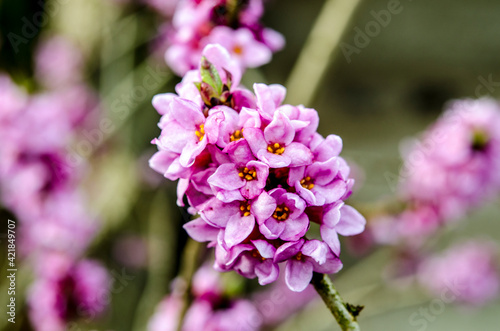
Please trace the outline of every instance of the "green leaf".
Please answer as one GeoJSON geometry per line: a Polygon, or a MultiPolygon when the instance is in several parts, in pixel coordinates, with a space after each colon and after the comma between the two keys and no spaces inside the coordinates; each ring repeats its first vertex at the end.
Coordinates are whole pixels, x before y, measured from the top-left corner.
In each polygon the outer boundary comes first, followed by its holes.
{"type": "Polygon", "coordinates": [[[217,94],[218,98],[222,93],[223,88],[223,84],[219,74],[214,65],[208,61],[205,57],[202,57],[200,69],[202,81],[210,85],[214,90],[217,94]]]}

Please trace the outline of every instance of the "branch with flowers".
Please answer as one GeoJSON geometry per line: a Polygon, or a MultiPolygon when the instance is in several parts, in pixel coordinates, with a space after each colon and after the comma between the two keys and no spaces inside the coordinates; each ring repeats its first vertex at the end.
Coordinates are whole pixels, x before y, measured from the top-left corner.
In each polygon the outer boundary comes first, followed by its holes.
{"type": "MultiPolygon", "coordinates": [[[[112,29],[104,28],[98,42],[81,53],[61,36],[41,38],[33,62],[34,77],[0,74],[0,215],[18,221],[20,267],[17,296],[19,329],[60,331],[80,328],[119,329],[131,324],[133,330],[174,331],[290,330],[323,324],[324,329],[337,325],[343,330],[361,330],[358,321],[369,326],[369,318],[385,312],[389,306],[378,291],[388,287],[402,293],[401,307],[415,307],[435,293],[444,305],[480,306],[495,300],[500,292],[499,247],[493,240],[478,239],[449,245],[451,234],[462,231],[458,222],[500,195],[500,102],[489,97],[451,101],[442,116],[417,138],[402,144],[403,165],[399,174],[390,174],[394,196],[363,204],[354,184],[363,181],[362,169],[346,157],[342,138],[335,134],[320,135],[320,114],[310,106],[330,65],[336,60],[341,39],[346,37],[360,0],[326,0],[314,24],[285,85],[265,83],[269,67],[259,69],[284,47],[285,37],[262,24],[265,0],[149,0],[100,4],[99,16],[114,11],[112,29]],[[150,100],[159,115],[159,136],[153,130],[157,114],[145,110],[150,100]],[[166,70],[165,62],[180,79],[175,86],[166,70]],[[119,322],[105,311],[122,311],[119,322]],[[99,84],[100,93],[95,93],[87,79],[99,84]],[[417,290],[413,297],[404,290],[410,287],[417,290]],[[100,59],[92,58],[95,49],[100,49],[100,59]],[[84,67],[89,69],[89,77],[82,76],[84,67]],[[176,198],[171,181],[177,181],[176,198]],[[146,47],[143,42],[158,34],[146,47]],[[375,251],[370,257],[354,259],[375,251]]],[[[426,325],[425,307],[409,314],[409,325],[426,325]]],[[[370,12],[379,23],[389,20],[386,10],[370,12]]],[[[280,15],[291,2],[286,1],[277,6],[280,15]]],[[[10,321],[1,320],[0,328],[8,328],[10,321]]],[[[0,288],[6,290],[11,284],[4,281],[0,288]]]]}
{"type": "MultiPolygon", "coordinates": [[[[160,149],[150,160],[150,166],[171,180],[178,180],[178,204],[183,205],[185,195],[191,212],[200,216],[183,225],[190,236],[198,241],[208,242],[210,247],[215,247],[215,268],[221,271],[233,270],[248,278],[257,277],[261,285],[272,283],[279,277],[279,264],[285,264],[285,281],[292,291],[303,291],[313,279],[313,273],[337,273],[341,268],[339,235],[354,235],[364,230],[365,219],[354,209],[343,202],[350,195],[353,181],[349,176],[349,165],[339,156],[342,146],[341,138],[332,134],[325,139],[316,132],[319,119],[316,110],[300,106],[282,105],[286,90],[280,85],[254,84],[254,93],[239,86],[241,74],[239,65],[221,45],[208,45],[204,50],[199,69],[188,73],[177,87],[180,95],[162,94],[155,97],[152,103],[163,117],[160,121],[161,135],[152,142],[160,149]],[[305,238],[312,221],[319,224],[322,240],[305,238]]],[[[323,290],[323,295],[331,292],[323,290]]],[[[335,316],[344,316],[339,312],[335,316]]]]}

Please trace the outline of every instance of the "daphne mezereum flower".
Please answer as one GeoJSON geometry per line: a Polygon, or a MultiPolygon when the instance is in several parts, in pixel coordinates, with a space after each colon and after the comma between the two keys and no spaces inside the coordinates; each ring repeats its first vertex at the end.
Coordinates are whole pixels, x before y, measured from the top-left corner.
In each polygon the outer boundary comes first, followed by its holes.
{"type": "Polygon", "coordinates": [[[148,331],[173,331],[177,330],[188,331],[204,330],[217,331],[229,331],[237,329],[241,330],[256,331],[260,329],[261,324],[260,315],[254,304],[248,300],[229,297],[226,293],[220,278],[218,274],[210,266],[203,266],[194,274],[192,285],[192,290],[193,302],[185,314],[180,329],[179,325],[182,313],[183,303],[182,296],[174,289],[158,306],[155,313],[148,323],[148,331]]]}
{"type": "Polygon", "coordinates": [[[279,33],[263,26],[259,21],[263,13],[263,5],[262,0],[239,1],[233,0],[179,0],[172,21],[172,28],[166,30],[168,45],[165,56],[166,62],[177,75],[183,75],[188,71],[197,67],[203,48],[207,45],[213,43],[219,43],[232,55],[242,69],[250,67],[258,67],[270,61],[273,52],[280,50],[284,45],[284,39],[279,33]]]}
{"type": "Polygon", "coordinates": [[[492,197],[500,191],[500,104],[492,99],[484,98],[482,99],[453,101],[440,119],[425,133],[423,138],[407,156],[405,164],[407,177],[402,183],[403,193],[408,199],[431,203],[437,207],[440,215],[443,219],[460,218],[467,210],[492,197]]]}
{"type": "Polygon", "coordinates": [[[441,226],[461,218],[469,211],[498,195],[500,191],[500,103],[488,97],[476,100],[469,99],[454,101],[449,105],[447,110],[429,129],[407,154],[403,170],[400,175],[400,196],[406,206],[405,210],[397,215],[382,217],[381,222],[374,222],[374,233],[377,240],[385,242],[409,238],[413,241],[431,234],[441,226]]]}
{"type": "Polygon", "coordinates": [[[41,272],[28,291],[28,303],[30,319],[35,330],[40,331],[60,331],[67,330],[71,322],[78,319],[93,319],[104,311],[108,301],[111,281],[105,268],[97,262],[89,260],[83,260],[75,264],[68,262],[51,260],[51,266],[57,268],[57,272],[53,270],[41,272]]]}
{"type": "Polygon", "coordinates": [[[493,241],[480,241],[472,240],[467,242],[456,244],[448,249],[440,255],[430,257],[422,263],[419,268],[418,277],[420,283],[436,296],[455,302],[471,305],[482,305],[498,297],[500,290],[500,278],[498,260],[498,247],[493,241]]]}
{"type": "Polygon", "coordinates": [[[225,48],[219,45],[209,45],[204,49],[200,69],[188,72],[176,89],[178,94],[165,94],[156,96],[152,103],[161,115],[159,126],[162,130],[160,136],[153,141],[159,150],[150,160],[150,166],[170,180],[178,180],[178,204],[182,206],[186,197],[192,214],[197,213],[201,216],[185,224],[185,229],[195,240],[209,242],[210,247],[215,247],[215,269],[222,271],[233,270],[248,278],[257,277],[261,285],[275,281],[279,274],[279,264],[287,262],[286,277],[288,286],[295,291],[302,291],[310,281],[314,271],[334,273],[341,268],[339,235],[350,236],[364,231],[365,219],[353,208],[344,204],[344,200],[350,196],[354,180],[349,176],[349,166],[339,155],[342,148],[341,138],[333,135],[324,138],[316,132],[319,120],[316,110],[301,106],[281,105],[287,89],[278,85],[254,84],[254,93],[239,86],[240,70],[225,48]],[[322,240],[307,239],[311,222],[319,224],[322,240]]]}

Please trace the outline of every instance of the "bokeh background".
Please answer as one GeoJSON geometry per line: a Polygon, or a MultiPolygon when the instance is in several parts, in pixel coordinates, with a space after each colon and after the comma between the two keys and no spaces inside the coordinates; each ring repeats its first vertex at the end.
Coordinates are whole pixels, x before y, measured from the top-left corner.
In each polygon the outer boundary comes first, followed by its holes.
{"type": "MultiPolygon", "coordinates": [[[[148,168],[147,159],[156,151],[149,141],[160,133],[156,125],[159,118],[150,101],[154,94],[172,91],[179,78],[170,73],[160,56],[151,55],[160,28],[166,20],[140,2],[103,0],[18,1],[2,0],[0,4],[0,70],[6,72],[29,91],[37,91],[38,87],[33,77],[33,56],[38,43],[51,35],[64,35],[80,47],[85,59],[86,80],[97,90],[102,103],[101,118],[110,118],[117,128],[89,153],[91,168],[85,180],[90,199],[89,206],[102,222],[102,229],[89,250],[89,256],[104,261],[109,270],[126,273],[130,278],[111,298],[111,307],[101,320],[81,323],[81,330],[143,330],[156,305],[169,290],[169,283],[179,271],[181,253],[188,238],[181,226],[187,214],[175,205],[175,183],[167,182],[148,168]],[[49,20],[27,37],[14,49],[9,39],[9,32],[22,36],[25,23],[41,12],[49,13],[49,20]],[[153,73],[158,82],[156,89],[144,88],[143,78],[153,73]]],[[[350,203],[364,205],[394,194],[395,180],[401,166],[400,147],[402,141],[419,133],[439,116],[447,101],[456,98],[500,95],[500,3],[486,0],[469,1],[463,0],[414,1],[401,0],[401,13],[392,16],[389,24],[348,60],[338,47],[310,106],[318,110],[321,120],[319,132],[325,135],[333,132],[344,139],[344,156],[358,165],[361,180],[350,203]]],[[[387,283],[386,276],[392,251],[382,247],[361,257],[343,252],[344,270],[334,277],[335,283],[347,301],[366,306],[359,320],[362,330],[419,330],[420,326],[411,325],[410,316],[421,308],[428,308],[432,299],[408,278],[387,283]]],[[[285,84],[325,0],[273,0],[268,3],[263,23],[285,35],[287,45],[267,66],[247,71],[243,83],[249,87],[256,82],[285,84]]],[[[426,325],[425,330],[498,330],[500,323],[500,302],[473,309],[449,304],[426,325]]],[[[467,220],[437,237],[433,244],[438,248],[461,238],[479,237],[500,241],[500,207],[497,201],[469,215],[467,220]]],[[[276,330],[334,330],[338,327],[323,304],[316,301],[276,330]]],[[[353,46],[357,28],[362,30],[374,19],[371,11],[386,10],[389,0],[361,1],[341,41],[353,46]]],[[[20,309],[16,325],[8,325],[2,316],[0,323],[4,330],[30,330],[25,311],[20,309]]],[[[19,275],[20,298],[31,277],[28,272],[19,275]]],[[[3,286],[0,295],[3,307],[7,297],[3,286]]],[[[3,209],[0,218],[16,217],[3,209]]],[[[0,261],[4,266],[6,254],[0,254],[0,261]]],[[[6,252],[5,240],[1,240],[2,252],[6,252]]],[[[3,268],[0,275],[5,279],[3,268]]]]}

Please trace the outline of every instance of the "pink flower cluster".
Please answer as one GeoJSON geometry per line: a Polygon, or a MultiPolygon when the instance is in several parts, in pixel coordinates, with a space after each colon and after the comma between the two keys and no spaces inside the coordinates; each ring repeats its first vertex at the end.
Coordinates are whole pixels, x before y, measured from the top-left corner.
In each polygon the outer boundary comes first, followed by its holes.
{"type": "Polygon", "coordinates": [[[171,28],[167,29],[168,48],[165,55],[166,62],[175,73],[182,76],[188,71],[197,67],[203,48],[210,43],[217,43],[222,45],[237,61],[241,68],[258,67],[271,61],[272,53],[284,47],[284,38],[277,32],[263,26],[259,22],[263,12],[263,0],[180,0],[172,19],[171,28]]]}
{"type": "Polygon", "coordinates": [[[260,330],[261,324],[260,316],[258,310],[251,301],[242,299],[233,299],[227,296],[224,292],[221,280],[216,272],[206,265],[197,271],[193,278],[192,287],[192,291],[193,301],[186,313],[182,321],[181,320],[183,307],[183,299],[176,289],[159,304],[156,312],[150,320],[148,324],[148,331],[174,331],[178,330],[187,331],[196,331],[200,330],[209,331],[230,331],[234,330],[255,331],[260,330]],[[182,328],[177,326],[182,322],[182,328]]]}
{"type": "MultiPolygon", "coordinates": [[[[50,277],[34,268],[37,281],[33,286],[36,293],[47,291],[47,297],[30,296],[31,318],[37,330],[65,330],[66,315],[58,313],[67,308],[67,302],[58,298],[72,295],[66,287],[62,288],[55,279],[62,279],[76,270],[75,283],[75,287],[92,280],[93,274],[105,273],[104,268],[81,259],[98,228],[96,218],[89,214],[80,186],[85,168],[85,161],[77,165],[69,161],[68,147],[77,137],[74,132],[89,124],[92,112],[97,106],[96,96],[80,81],[81,74],[76,70],[82,67],[73,55],[78,53],[63,39],[58,37],[47,41],[38,53],[36,71],[39,82],[49,90],[28,96],[5,75],[0,75],[0,165],[0,203],[14,214],[17,224],[17,244],[19,255],[32,265],[41,261],[52,261],[61,254],[67,267],[58,269],[61,273],[50,277]],[[54,65],[54,58],[61,59],[54,65]],[[54,325],[63,325],[57,329],[54,325]],[[44,319],[45,315],[53,317],[44,319]]],[[[100,312],[100,307],[93,307],[85,307],[100,312]]]]}
{"type": "Polygon", "coordinates": [[[364,230],[365,220],[356,210],[343,202],[350,194],[354,180],[349,177],[350,168],[340,154],[343,145],[339,136],[331,135],[325,138],[316,132],[319,118],[315,110],[303,106],[281,105],[287,91],[281,85],[254,84],[254,93],[238,86],[241,75],[238,65],[220,45],[209,45],[204,49],[200,69],[188,72],[176,89],[178,94],[158,94],[153,100],[153,105],[162,116],[159,125],[162,131],[160,137],[152,141],[160,150],[150,159],[150,166],[170,180],[178,180],[178,204],[182,206],[185,195],[192,214],[198,213],[200,217],[186,224],[185,229],[197,241],[208,241],[210,247],[215,247],[215,268],[221,271],[234,270],[248,278],[257,277],[262,285],[275,281],[279,273],[278,263],[286,263],[285,276],[288,287],[295,291],[303,291],[311,280],[313,272],[334,273],[341,269],[339,234],[347,236],[357,234],[364,230]],[[319,224],[322,240],[306,238],[311,222],[319,224]]]}
{"type": "Polygon", "coordinates": [[[452,102],[445,113],[431,127],[406,155],[404,167],[400,175],[400,194],[407,205],[406,209],[398,216],[385,218],[375,224],[375,235],[381,241],[387,241],[429,235],[442,225],[461,218],[471,209],[499,194],[500,190],[500,104],[493,99],[483,98],[476,100],[461,100],[452,102]]]}
{"type": "Polygon", "coordinates": [[[420,265],[418,276],[421,284],[438,297],[447,298],[447,300],[459,302],[471,305],[482,305],[498,297],[500,290],[500,277],[498,261],[498,247],[494,242],[476,241],[471,241],[461,244],[456,244],[440,255],[429,258],[420,265]]]}

